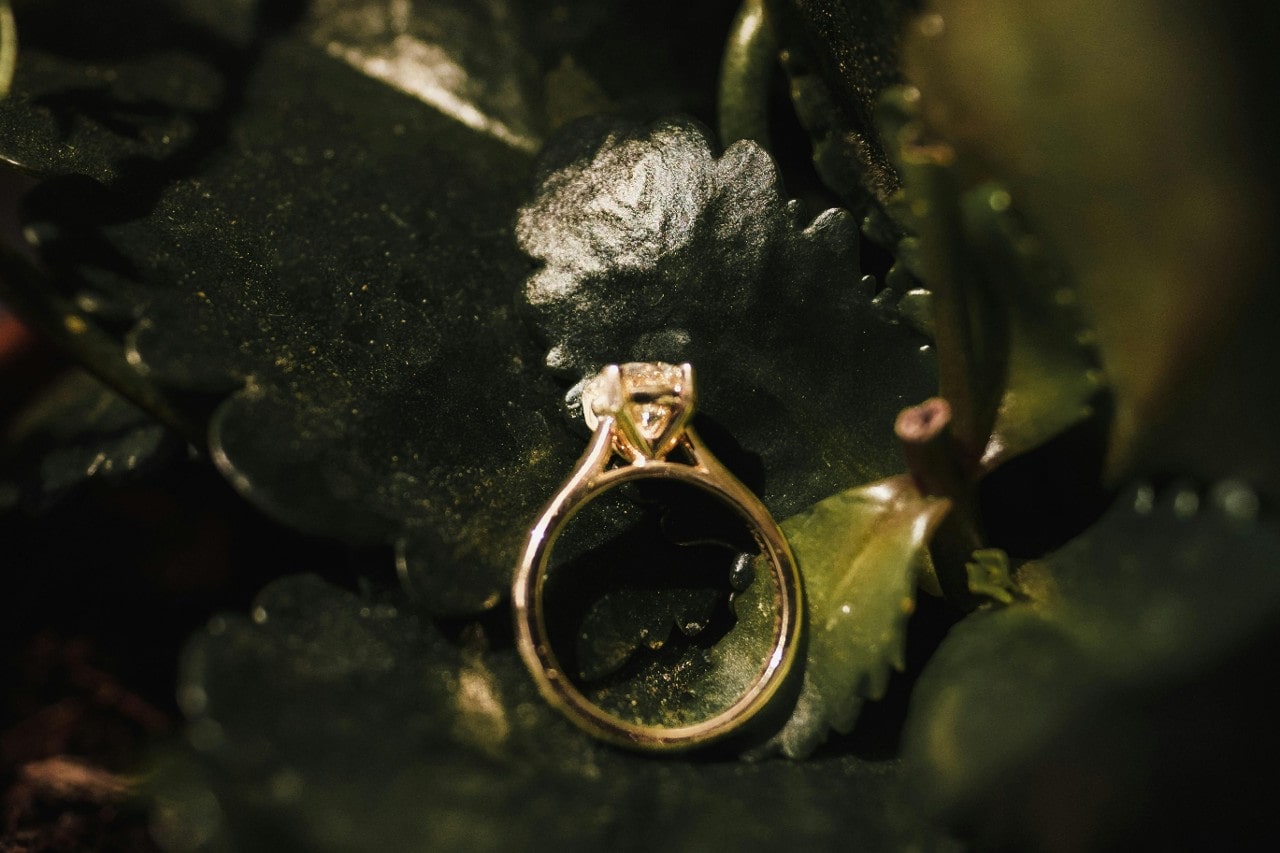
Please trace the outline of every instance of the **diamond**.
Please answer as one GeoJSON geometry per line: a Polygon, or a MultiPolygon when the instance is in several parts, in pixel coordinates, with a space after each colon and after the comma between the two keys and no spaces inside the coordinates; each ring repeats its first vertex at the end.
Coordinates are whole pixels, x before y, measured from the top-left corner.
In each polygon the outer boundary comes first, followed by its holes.
{"type": "Polygon", "coordinates": [[[667,429],[677,410],[683,407],[684,373],[680,366],[661,363],[629,363],[620,366],[622,385],[631,419],[641,434],[651,442],[655,442],[667,429]]]}
{"type": "Polygon", "coordinates": [[[686,365],[674,365],[657,362],[639,362],[607,367],[585,385],[582,392],[582,403],[584,418],[589,428],[595,430],[601,417],[614,416],[633,427],[635,436],[641,440],[635,450],[646,456],[652,455],[674,429],[683,424],[692,402],[691,374],[686,365]]]}

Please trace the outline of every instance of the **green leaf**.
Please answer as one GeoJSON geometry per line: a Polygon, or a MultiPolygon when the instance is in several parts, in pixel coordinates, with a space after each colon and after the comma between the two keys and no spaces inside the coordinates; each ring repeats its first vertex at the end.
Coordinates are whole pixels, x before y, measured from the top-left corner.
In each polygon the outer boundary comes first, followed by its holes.
{"type": "Polygon", "coordinates": [[[486,5],[466,2],[251,3],[222,0],[86,6],[65,0],[18,4],[25,52],[13,96],[0,105],[0,155],[40,179],[11,213],[29,241],[12,252],[36,259],[29,298],[76,305],[76,320],[113,345],[116,362],[193,423],[221,471],[250,502],[296,529],[362,544],[395,546],[405,583],[437,612],[473,612],[498,605],[526,529],[582,447],[559,421],[561,390],[545,376],[513,298],[529,267],[510,231],[534,164],[530,148],[554,123],[539,105],[553,99],[559,120],[600,101],[599,88],[623,111],[709,110],[716,57],[690,49],[728,21],[731,9],[708,6],[674,29],[660,8],[606,8],[591,2],[486,5]],[[624,70],[615,60],[623,45],[633,60],[624,70]]]}
{"type": "MultiPolygon", "coordinates": [[[[809,220],[798,203],[783,196],[775,163],[754,141],[739,141],[716,158],[705,129],[685,119],[666,119],[645,127],[609,119],[579,124],[552,141],[542,156],[535,195],[521,210],[516,233],[524,250],[543,265],[525,283],[523,298],[531,322],[546,346],[545,364],[571,385],[592,375],[606,362],[646,361],[691,362],[699,373],[699,428],[716,453],[761,495],[776,516],[786,517],[845,487],[889,476],[902,466],[891,424],[905,401],[928,395],[933,379],[933,355],[924,338],[876,304],[858,269],[858,234],[849,213],[832,208],[809,220]],[[701,429],[708,419],[723,429],[701,429]]],[[[568,393],[570,416],[576,418],[577,386],[568,393]]]]}
{"type": "Polygon", "coordinates": [[[1280,218],[1268,165],[1278,142],[1273,103],[1262,94],[1276,87],[1274,47],[1262,34],[1277,29],[1276,9],[1261,3],[1230,15],[1208,2],[1167,9],[1151,2],[1118,6],[1099,0],[1034,8],[1017,0],[997,0],[977,6],[954,0],[935,0],[920,25],[905,29],[902,54],[930,136],[950,145],[965,188],[993,179],[1067,264],[1078,302],[1088,319],[1112,395],[1107,465],[1111,478],[1179,471],[1206,481],[1242,476],[1272,492],[1280,485],[1280,460],[1271,424],[1280,406],[1280,385],[1263,379],[1280,371],[1280,353],[1271,330],[1280,299],[1270,271],[1277,266],[1275,235],[1280,218]]]}
{"type": "Polygon", "coordinates": [[[1185,828],[1208,825],[1225,840],[1257,830],[1262,799],[1254,790],[1258,773],[1280,759],[1280,746],[1266,733],[1278,709],[1272,676],[1280,618],[1280,536],[1273,519],[1259,516],[1257,496],[1240,482],[1227,481],[1203,492],[1186,486],[1130,488],[1097,524],[1056,553],[1017,569],[1020,597],[1006,606],[978,611],[953,628],[917,682],[904,735],[904,757],[913,769],[915,785],[932,812],[967,828],[991,847],[1032,849],[1070,839],[1072,847],[1094,847],[1109,839],[1135,837],[1175,846],[1185,828]]]}
{"type": "Polygon", "coordinates": [[[777,751],[791,758],[804,758],[826,739],[831,729],[845,734],[852,729],[865,702],[883,697],[891,670],[903,669],[906,628],[915,604],[916,582],[920,561],[926,559],[929,538],[951,506],[948,500],[921,496],[908,475],[901,475],[834,495],[782,524],[804,577],[808,626],[808,647],[804,680],[795,711],[784,727],[759,752],[777,751]]]}
{"type": "Polygon", "coordinates": [[[549,849],[732,849],[761,852],[795,844],[815,849],[954,849],[955,844],[920,821],[898,779],[897,763],[836,756],[805,763],[775,761],[750,764],[716,754],[657,761],[601,745],[578,732],[541,700],[514,650],[491,646],[489,632],[471,624],[450,637],[412,611],[402,598],[352,594],[307,575],[280,580],[263,590],[250,615],[221,615],[193,640],[184,658],[178,696],[189,719],[188,748],[171,755],[155,780],[159,834],[174,848],[219,842],[235,849],[536,851],[549,849]]]}
{"type": "MultiPolygon", "coordinates": [[[[918,116],[918,93],[906,87],[887,92],[882,111],[886,137],[895,140],[894,155],[903,174],[903,186],[894,200],[901,223],[918,237],[920,252],[913,271],[928,287],[928,321],[937,342],[940,362],[940,394],[951,403],[959,442],[984,473],[1043,444],[1085,419],[1104,416],[1097,404],[1106,389],[1092,329],[1077,302],[1076,284],[1057,248],[1031,227],[1005,187],[997,183],[967,184],[967,176],[946,144],[930,139],[918,116]]],[[[902,295],[898,308],[916,323],[923,299],[916,290],[902,295]]]]}
{"type": "Polygon", "coordinates": [[[1007,351],[998,406],[982,461],[988,470],[1039,446],[1089,417],[1094,417],[1107,384],[1094,345],[1095,335],[1082,314],[1075,286],[1064,260],[1042,238],[1033,232],[1015,208],[1007,190],[998,184],[984,184],[966,192],[960,203],[970,259],[979,262],[979,286],[991,293],[1003,308],[1004,319],[993,321],[1007,329],[1007,351]]]}

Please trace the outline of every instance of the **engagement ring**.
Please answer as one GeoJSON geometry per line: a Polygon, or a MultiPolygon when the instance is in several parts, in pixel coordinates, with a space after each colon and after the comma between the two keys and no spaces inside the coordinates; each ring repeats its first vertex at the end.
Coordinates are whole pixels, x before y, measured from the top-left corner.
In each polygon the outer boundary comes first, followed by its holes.
{"type": "Polygon", "coordinates": [[[586,732],[612,743],[639,750],[676,751],[708,744],[738,731],[770,702],[785,681],[797,655],[802,617],[800,577],[784,535],[761,502],[706,449],[690,426],[694,405],[693,375],[690,364],[634,363],[608,366],[583,388],[582,403],[584,418],[595,434],[575,469],[544,509],[526,540],[514,580],[513,595],[518,649],[544,698],[586,732]],[[560,533],[577,510],[609,489],[631,481],[650,478],[685,483],[714,495],[745,521],[771,569],[775,605],[772,642],[752,681],[728,708],[696,722],[677,726],[648,725],[618,717],[589,700],[567,675],[554,653],[546,624],[543,595],[551,551],[560,533]]]}

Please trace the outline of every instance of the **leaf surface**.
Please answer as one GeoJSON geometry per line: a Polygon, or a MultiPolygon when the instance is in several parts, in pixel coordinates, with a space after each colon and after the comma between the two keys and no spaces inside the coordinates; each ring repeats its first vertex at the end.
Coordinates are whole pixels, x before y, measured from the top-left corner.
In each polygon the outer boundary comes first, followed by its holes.
{"type": "Polygon", "coordinates": [[[782,524],[804,577],[809,628],[805,679],[793,715],[765,747],[793,758],[804,758],[826,739],[831,729],[846,734],[852,729],[865,702],[883,697],[891,670],[903,670],[907,624],[915,604],[917,574],[920,561],[927,558],[928,539],[951,505],[948,500],[921,496],[908,475],[899,476],[836,494],[782,524]]]}

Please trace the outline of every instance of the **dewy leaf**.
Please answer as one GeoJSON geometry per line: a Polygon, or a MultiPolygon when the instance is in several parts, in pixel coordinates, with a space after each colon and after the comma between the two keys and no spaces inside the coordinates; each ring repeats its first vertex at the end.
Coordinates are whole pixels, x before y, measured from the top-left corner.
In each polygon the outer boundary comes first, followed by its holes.
{"type": "Polygon", "coordinates": [[[398,598],[351,594],[310,576],[281,579],[262,591],[250,615],[218,616],[193,640],[184,657],[178,697],[190,721],[187,749],[170,757],[169,770],[156,778],[159,834],[176,850],[219,841],[233,849],[538,851],[547,849],[648,850],[661,848],[765,851],[791,845],[814,849],[954,849],[955,845],[920,821],[897,780],[897,765],[837,756],[802,764],[778,761],[749,764],[718,756],[657,761],[601,745],[580,733],[541,700],[514,650],[489,648],[485,633],[472,624],[451,641],[398,598]]]}
{"type": "Polygon", "coordinates": [[[1015,577],[1022,595],[1007,606],[976,612],[951,630],[917,683],[904,734],[904,753],[926,804],[997,849],[1035,849],[1069,840],[1072,847],[1099,847],[1107,838],[1147,838],[1161,846],[1179,846],[1183,827],[1211,819],[1214,837],[1231,838],[1256,826],[1270,796],[1256,791],[1258,774],[1280,757],[1280,744],[1270,735],[1278,709],[1273,673],[1280,619],[1280,536],[1274,519],[1260,514],[1258,497],[1239,481],[1226,481],[1207,491],[1174,485],[1159,492],[1147,485],[1129,489],[1096,525],[1053,555],[1020,567],[1015,577]]]}
{"type": "Polygon", "coordinates": [[[808,626],[808,646],[804,681],[793,717],[759,752],[777,751],[791,758],[805,758],[835,730],[844,734],[851,730],[865,701],[882,698],[892,669],[903,669],[907,621],[914,608],[917,572],[933,531],[951,506],[948,500],[921,496],[908,474],[839,493],[782,523],[804,578],[808,626]]]}
{"type": "Polygon", "coordinates": [[[643,128],[610,120],[577,124],[552,141],[541,160],[535,195],[521,210],[516,232],[523,249],[543,265],[525,282],[524,299],[532,324],[547,345],[546,364],[569,382],[581,381],[606,363],[645,360],[692,363],[699,374],[699,412],[730,432],[732,439],[703,430],[715,451],[759,490],[775,515],[787,516],[848,485],[885,477],[901,467],[891,423],[904,402],[926,394],[932,381],[932,355],[925,340],[874,305],[857,269],[857,232],[848,213],[830,209],[806,225],[797,203],[782,198],[773,161],[755,142],[737,142],[716,159],[703,129],[688,120],[668,119],[643,128]],[[753,479],[743,464],[744,452],[759,455],[764,471],[753,479]]]}

